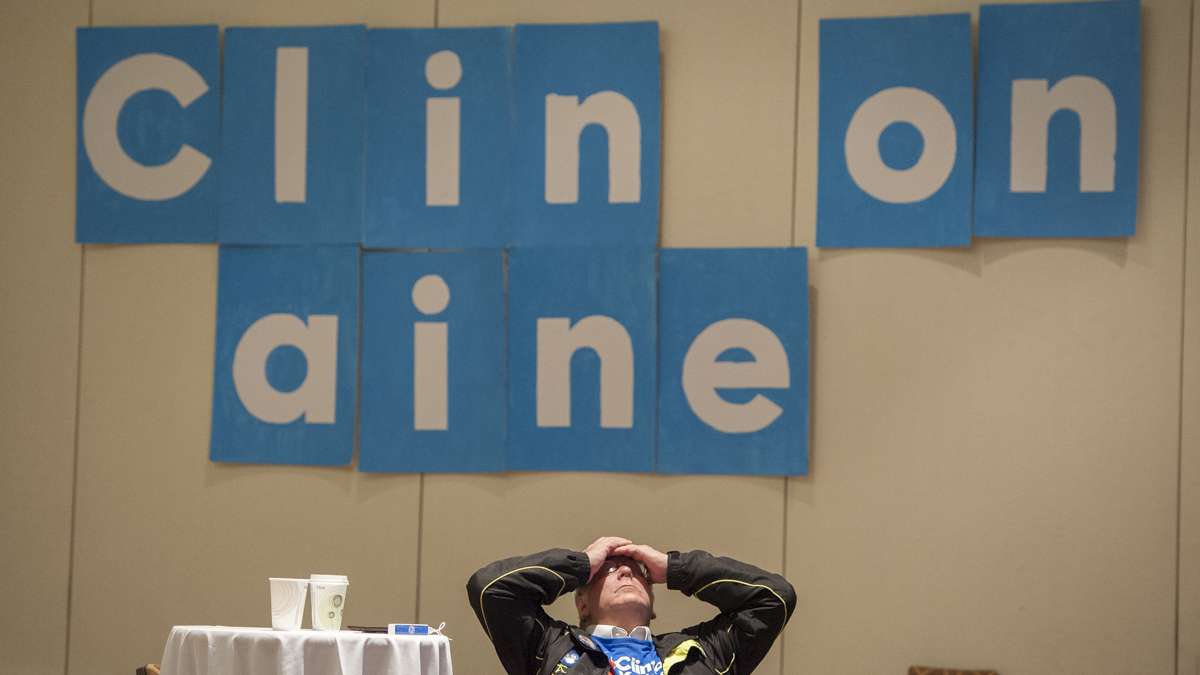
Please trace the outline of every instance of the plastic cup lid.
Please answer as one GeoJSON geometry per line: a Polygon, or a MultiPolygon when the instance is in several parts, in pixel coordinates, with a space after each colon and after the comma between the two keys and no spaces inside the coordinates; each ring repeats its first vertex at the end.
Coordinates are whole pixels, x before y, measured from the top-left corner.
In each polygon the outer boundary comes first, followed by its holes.
{"type": "Polygon", "coordinates": [[[311,581],[308,579],[292,578],[268,577],[269,581],[297,582],[306,584],[311,581]]]}
{"type": "Polygon", "coordinates": [[[309,581],[318,582],[348,583],[348,577],[344,575],[322,574],[312,574],[309,581]]]}

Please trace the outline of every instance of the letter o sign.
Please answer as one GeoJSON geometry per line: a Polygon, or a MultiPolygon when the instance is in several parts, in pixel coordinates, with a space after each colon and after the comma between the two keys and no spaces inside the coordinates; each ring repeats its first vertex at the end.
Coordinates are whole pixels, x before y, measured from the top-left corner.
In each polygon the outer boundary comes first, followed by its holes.
{"type": "Polygon", "coordinates": [[[863,191],[884,202],[901,204],[921,201],[935,194],[946,182],[953,168],[957,150],[955,124],[946,108],[936,97],[920,89],[909,87],[892,87],[878,92],[865,100],[853,114],[846,133],[844,146],[846,162],[850,176],[863,191]],[[921,133],[924,143],[922,154],[913,166],[899,170],[889,167],[883,160],[879,150],[880,136],[886,128],[897,122],[909,122],[921,133]]]}

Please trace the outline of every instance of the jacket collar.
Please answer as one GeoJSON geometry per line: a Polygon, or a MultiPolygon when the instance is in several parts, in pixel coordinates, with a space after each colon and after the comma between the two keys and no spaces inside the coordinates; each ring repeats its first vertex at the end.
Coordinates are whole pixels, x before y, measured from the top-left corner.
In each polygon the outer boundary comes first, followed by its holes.
{"type": "MultiPolygon", "coordinates": [[[[660,657],[671,652],[682,643],[689,640],[696,640],[695,636],[679,632],[669,632],[669,633],[654,635],[652,640],[660,657]]],[[[568,626],[568,632],[573,642],[579,647],[583,649],[603,654],[598,645],[592,640],[587,631],[575,626],[568,626]]]]}
{"type": "Polygon", "coordinates": [[[573,641],[581,648],[592,651],[602,652],[585,630],[574,626],[569,626],[568,631],[573,641]]]}
{"type": "Polygon", "coordinates": [[[654,636],[653,641],[660,656],[671,651],[680,644],[688,640],[695,640],[696,636],[678,632],[671,632],[654,636]]]}
{"type": "Polygon", "coordinates": [[[589,633],[594,637],[609,638],[619,638],[630,637],[635,639],[649,641],[653,639],[653,634],[648,626],[637,626],[631,632],[621,627],[602,624],[591,626],[589,633]]]}

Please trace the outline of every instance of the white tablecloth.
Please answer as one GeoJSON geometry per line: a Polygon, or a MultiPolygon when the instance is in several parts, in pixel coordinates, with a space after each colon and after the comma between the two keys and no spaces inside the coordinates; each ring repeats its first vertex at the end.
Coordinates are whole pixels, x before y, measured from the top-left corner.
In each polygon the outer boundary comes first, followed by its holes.
{"type": "Polygon", "coordinates": [[[449,639],[443,636],[395,636],[344,631],[318,631],[308,630],[282,631],[265,628],[247,628],[212,626],[175,626],[169,635],[162,661],[162,675],[452,675],[449,639]]]}

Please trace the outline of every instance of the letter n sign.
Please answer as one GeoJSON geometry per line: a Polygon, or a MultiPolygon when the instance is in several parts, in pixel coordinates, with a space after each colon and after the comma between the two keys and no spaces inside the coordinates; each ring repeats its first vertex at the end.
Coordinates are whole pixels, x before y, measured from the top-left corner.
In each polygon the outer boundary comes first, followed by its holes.
{"type": "Polygon", "coordinates": [[[658,460],[659,473],[803,475],[808,473],[807,439],[809,426],[807,257],[805,248],[700,250],[664,249],[661,253],[658,460]]]}
{"type": "Polygon", "coordinates": [[[348,465],[352,457],[355,424],[358,306],[358,248],[340,247],[220,248],[211,455],[212,461],[318,465],[348,465]]]}
{"type": "Polygon", "coordinates": [[[655,247],[658,236],[658,223],[661,113],[658,25],[652,22],[618,24],[576,25],[518,25],[515,30],[515,95],[514,244],[519,246],[613,245],[655,247]]]}
{"type": "Polygon", "coordinates": [[[87,243],[214,242],[217,228],[217,188],[216,167],[220,105],[218,29],[215,25],[159,28],[81,28],[77,30],[77,186],[76,241],[87,243]]]}
{"type": "Polygon", "coordinates": [[[820,120],[817,225],[819,247],[940,247],[969,245],[973,150],[972,79],[972,52],[969,14],[873,19],[827,19],[820,22],[819,106],[820,120]]]}
{"type": "Polygon", "coordinates": [[[1135,230],[1138,181],[1140,106],[1140,4],[1135,1],[981,7],[980,20],[980,59],[978,159],[975,198],[976,236],[1014,237],[1073,237],[1132,236],[1135,230]]]}
{"type": "Polygon", "coordinates": [[[518,471],[652,471],[655,421],[656,335],[655,251],[647,248],[574,247],[512,250],[509,257],[508,373],[510,386],[506,469],[518,471]]]}

